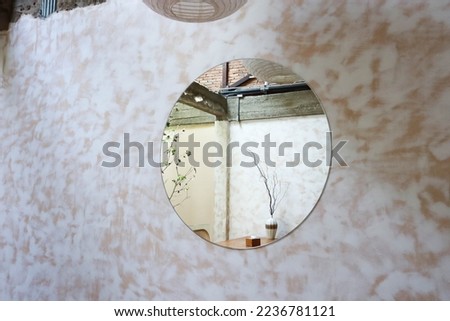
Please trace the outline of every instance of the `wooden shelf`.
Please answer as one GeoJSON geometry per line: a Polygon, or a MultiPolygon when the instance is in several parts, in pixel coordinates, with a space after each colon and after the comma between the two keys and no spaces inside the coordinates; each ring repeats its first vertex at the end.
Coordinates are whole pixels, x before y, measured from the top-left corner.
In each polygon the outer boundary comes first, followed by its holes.
{"type": "Polygon", "coordinates": [[[259,247],[270,243],[276,241],[276,239],[269,239],[265,237],[261,237],[260,240],[261,240],[261,244],[260,246],[252,247],[247,247],[246,244],[246,239],[250,236],[244,236],[244,237],[218,242],[216,243],[219,245],[226,247],[238,249],[248,249],[257,248],[259,247]]]}

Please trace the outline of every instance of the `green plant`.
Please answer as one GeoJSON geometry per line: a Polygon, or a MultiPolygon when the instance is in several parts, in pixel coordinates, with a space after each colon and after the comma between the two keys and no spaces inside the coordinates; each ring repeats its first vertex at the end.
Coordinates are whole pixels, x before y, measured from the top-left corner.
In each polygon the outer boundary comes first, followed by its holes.
{"type": "Polygon", "coordinates": [[[191,156],[191,151],[187,150],[180,155],[179,142],[181,134],[174,129],[168,129],[167,126],[163,136],[163,161],[161,167],[161,171],[164,179],[164,183],[166,188],[168,197],[174,207],[177,207],[189,197],[188,191],[190,183],[195,177],[197,172],[196,168],[191,165],[191,162],[187,162],[191,156]]]}

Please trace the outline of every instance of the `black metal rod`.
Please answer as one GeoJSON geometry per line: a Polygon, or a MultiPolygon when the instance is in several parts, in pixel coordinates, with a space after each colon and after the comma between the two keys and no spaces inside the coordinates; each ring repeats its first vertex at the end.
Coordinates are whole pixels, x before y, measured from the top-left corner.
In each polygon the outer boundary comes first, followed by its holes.
{"type": "Polygon", "coordinates": [[[302,83],[298,83],[286,85],[266,85],[259,87],[251,87],[253,88],[244,87],[224,88],[219,90],[219,94],[223,95],[225,97],[231,97],[239,95],[247,96],[256,95],[263,95],[270,94],[283,93],[297,91],[311,90],[309,86],[303,82],[302,83]]]}

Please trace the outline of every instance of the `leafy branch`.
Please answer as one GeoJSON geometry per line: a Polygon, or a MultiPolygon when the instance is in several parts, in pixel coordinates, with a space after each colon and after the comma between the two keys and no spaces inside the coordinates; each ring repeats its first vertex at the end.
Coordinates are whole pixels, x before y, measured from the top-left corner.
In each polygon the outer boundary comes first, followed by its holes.
{"type": "Polygon", "coordinates": [[[179,133],[175,133],[171,134],[164,131],[163,144],[163,161],[161,171],[164,178],[165,174],[170,177],[170,171],[175,170],[175,178],[167,178],[163,180],[166,187],[171,185],[171,189],[168,192],[168,197],[174,207],[177,207],[189,197],[188,192],[190,183],[195,177],[197,171],[195,167],[191,166],[185,166],[185,161],[191,156],[191,152],[188,149],[180,158],[178,145],[179,139],[179,133]],[[177,195],[183,195],[183,198],[175,203],[173,199],[177,198],[177,195]]]}

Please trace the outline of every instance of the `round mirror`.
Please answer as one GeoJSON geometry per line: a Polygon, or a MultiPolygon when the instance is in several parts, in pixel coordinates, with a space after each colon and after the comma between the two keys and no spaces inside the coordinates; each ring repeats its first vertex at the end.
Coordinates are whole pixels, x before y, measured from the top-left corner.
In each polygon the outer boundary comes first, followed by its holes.
{"type": "Polygon", "coordinates": [[[205,72],[191,83],[181,95],[171,111],[163,136],[161,171],[168,198],[179,216],[190,229],[201,237],[220,246],[239,249],[255,248],[269,244],[286,236],[300,225],[313,209],[323,191],[329,173],[329,161],[330,131],[327,118],[317,98],[303,79],[284,66],[261,59],[242,59],[224,63],[205,72]]]}

